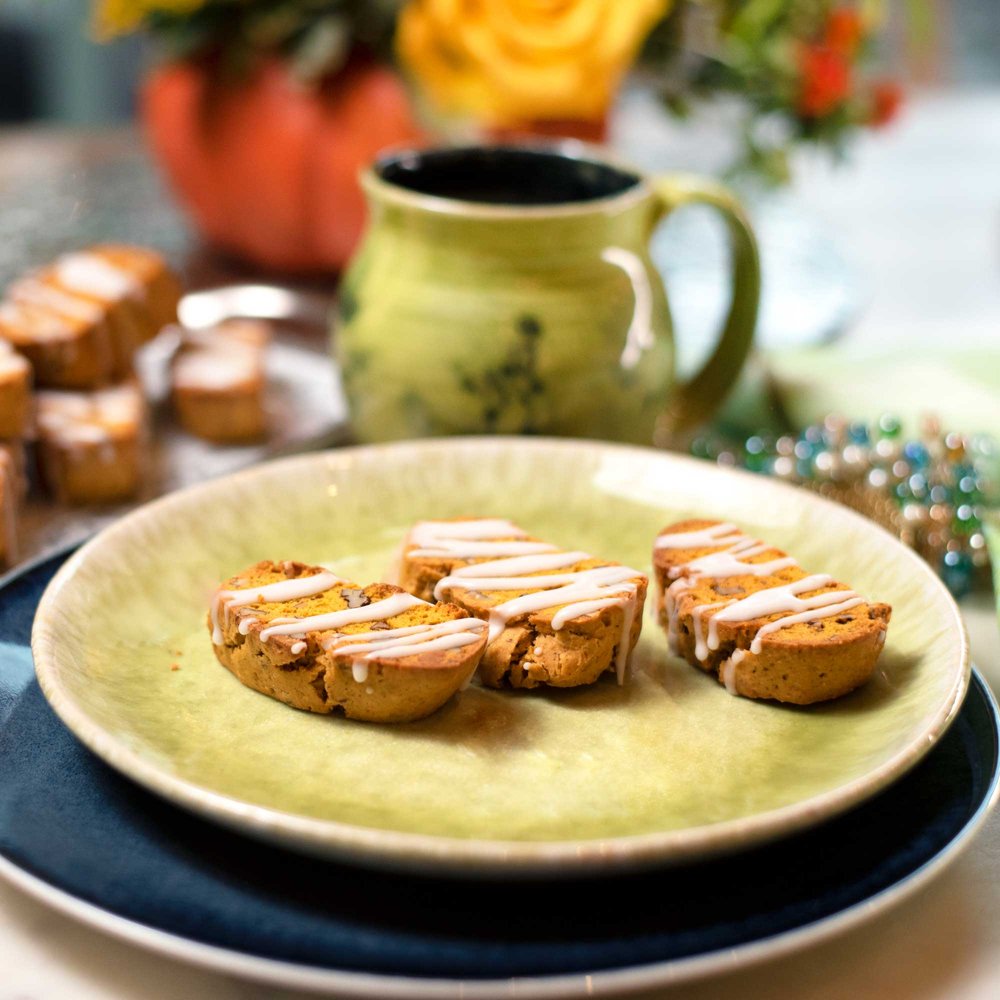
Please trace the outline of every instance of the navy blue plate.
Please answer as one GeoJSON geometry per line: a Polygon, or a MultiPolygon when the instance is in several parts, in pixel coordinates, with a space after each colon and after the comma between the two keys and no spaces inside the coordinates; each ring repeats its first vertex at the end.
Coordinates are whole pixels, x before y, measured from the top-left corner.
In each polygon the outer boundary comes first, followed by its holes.
{"type": "Polygon", "coordinates": [[[943,864],[978,826],[996,795],[999,758],[996,703],[977,674],[956,722],[916,769],[879,796],[818,828],[742,854],[667,870],[589,880],[482,882],[392,874],[310,859],[239,836],[179,810],[122,777],[86,750],[51,712],[34,679],[28,643],[33,615],[43,589],[64,559],[63,554],[28,568],[0,586],[0,870],[52,901],[109,929],[182,956],[185,944],[200,952],[187,956],[236,971],[302,984],[291,972],[304,970],[329,987],[382,982],[386,993],[405,983],[410,994],[440,995],[444,984],[468,983],[474,993],[513,977],[534,979],[540,986],[579,982],[583,973],[619,979],[626,970],[643,974],[641,985],[710,968],[713,955],[730,968],[740,955],[761,956],[834,930],[872,910],[862,902],[897,898],[943,864]]]}

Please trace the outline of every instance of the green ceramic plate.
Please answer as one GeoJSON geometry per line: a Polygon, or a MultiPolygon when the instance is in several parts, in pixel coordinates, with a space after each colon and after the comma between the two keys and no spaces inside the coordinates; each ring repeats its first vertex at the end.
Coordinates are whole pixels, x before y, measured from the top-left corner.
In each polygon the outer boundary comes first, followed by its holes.
{"type": "Polygon", "coordinates": [[[941,735],[957,711],[969,678],[967,643],[956,605],[928,567],[882,530],[845,509],[774,481],[644,449],[580,442],[493,438],[448,440],[339,451],[284,460],[166,497],[125,518],[81,549],[54,578],[39,608],[32,644],[40,683],[52,706],[82,741],[116,768],[175,802],[242,831],[310,851],[386,865],[467,873],[588,870],[682,859],[742,847],[817,822],[876,792],[915,763],[941,735]],[[550,540],[648,569],[652,537],[669,521],[694,514],[730,519],[789,550],[812,570],[832,573],[895,608],[879,671],[865,689],[833,704],[800,710],[731,697],[713,680],[668,655],[663,636],[648,617],[630,683],[554,693],[501,693],[471,688],[428,720],[392,728],[301,713],[245,688],[215,661],[203,618],[214,584],[262,557],[328,562],[359,580],[379,578],[412,520],[465,514],[507,516],[550,540]]]}

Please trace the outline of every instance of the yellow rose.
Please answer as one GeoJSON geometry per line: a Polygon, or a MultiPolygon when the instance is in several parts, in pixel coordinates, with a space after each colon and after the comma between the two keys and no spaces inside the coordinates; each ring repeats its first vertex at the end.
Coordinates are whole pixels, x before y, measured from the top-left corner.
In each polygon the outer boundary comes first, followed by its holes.
{"type": "Polygon", "coordinates": [[[96,33],[102,38],[108,38],[133,31],[138,28],[149,14],[160,12],[178,14],[190,13],[205,5],[211,0],[97,0],[94,11],[94,24],[96,33]]]}
{"type": "Polygon", "coordinates": [[[668,12],[671,0],[410,0],[399,17],[396,42],[401,60],[432,103],[444,112],[470,115],[493,125],[510,125],[542,120],[597,119],[604,115],[652,26],[668,12]]]}

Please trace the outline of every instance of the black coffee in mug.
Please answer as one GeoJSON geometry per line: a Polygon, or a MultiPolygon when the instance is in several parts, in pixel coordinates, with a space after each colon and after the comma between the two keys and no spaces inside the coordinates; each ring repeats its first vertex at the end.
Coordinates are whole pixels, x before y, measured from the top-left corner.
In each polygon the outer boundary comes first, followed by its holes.
{"type": "Polygon", "coordinates": [[[383,180],[416,193],[465,201],[502,205],[555,205],[596,200],[621,194],[640,183],[639,175],[611,164],[575,155],[572,147],[535,148],[529,147],[482,146],[412,151],[380,159],[374,169],[383,180]]]}

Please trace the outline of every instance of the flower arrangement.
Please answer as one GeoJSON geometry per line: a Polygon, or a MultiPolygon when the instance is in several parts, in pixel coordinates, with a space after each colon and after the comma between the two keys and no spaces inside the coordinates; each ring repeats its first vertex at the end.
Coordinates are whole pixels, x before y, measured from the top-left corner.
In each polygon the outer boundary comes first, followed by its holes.
{"type": "Polygon", "coordinates": [[[102,36],[145,28],[165,41],[176,56],[211,52],[237,71],[263,54],[285,58],[299,80],[319,80],[339,70],[358,47],[399,63],[428,108],[436,115],[463,119],[489,129],[533,129],[559,132],[559,123],[604,121],[624,78],[634,69],[655,87],[672,113],[685,116],[697,102],[721,96],[738,100],[744,109],[742,166],[777,182],[788,177],[788,152],[799,144],[810,143],[838,151],[859,127],[883,124],[897,112],[900,89],[890,81],[866,79],[863,68],[872,58],[883,15],[881,0],[446,0],[96,0],[95,24],[102,36]]]}
{"type": "Polygon", "coordinates": [[[883,126],[896,115],[902,99],[902,89],[893,80],[866,77],[863,70],[872,59],[884,17],[882,0],[678,0],[671,16],[659,24],[647,42],[643,66],[669,108],[683,118],[699,100],[727,95],[738,100],[743,108],[743,155],[734,167],[749,170],[774,182],[788,180],[788,153],[796,146],[807,142],[841,152],[847,139],[862,126],[883,126]]]}

